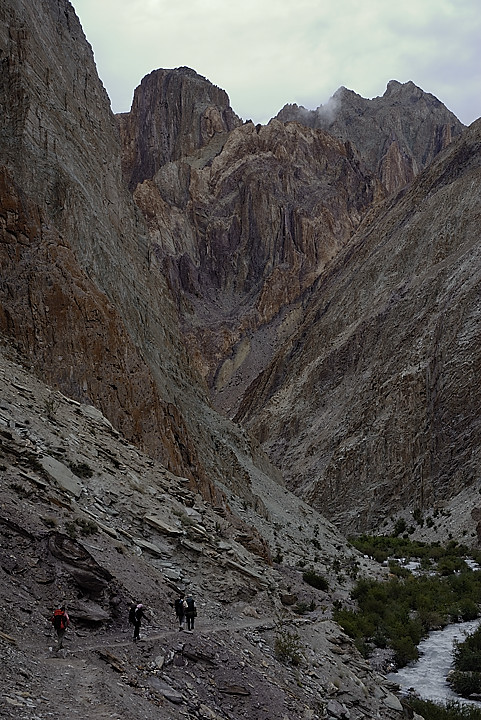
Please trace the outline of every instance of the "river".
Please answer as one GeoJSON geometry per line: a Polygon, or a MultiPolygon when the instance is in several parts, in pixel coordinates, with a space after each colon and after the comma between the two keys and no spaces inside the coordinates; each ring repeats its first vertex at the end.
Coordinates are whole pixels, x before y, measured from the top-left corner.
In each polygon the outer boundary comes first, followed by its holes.
{"type": "Polygon", "coordinates": [[[418,647],[420,654],[419,660],[414,663],[388,675],[390,681],[398,684],[403,692],[413,689],[420,698],[444,704],[448,700],[456,700],[460,702],[473,704],[481,708],[481,702],[468,700],[459,697],[452,691],[445,680],[452,667],[453,640],[463,641],[466,635],[471,633],[478,627],[480,619],[472,621],[448,625],[444,629],[431,632],[428,637],[421,642],[418,647]]]}

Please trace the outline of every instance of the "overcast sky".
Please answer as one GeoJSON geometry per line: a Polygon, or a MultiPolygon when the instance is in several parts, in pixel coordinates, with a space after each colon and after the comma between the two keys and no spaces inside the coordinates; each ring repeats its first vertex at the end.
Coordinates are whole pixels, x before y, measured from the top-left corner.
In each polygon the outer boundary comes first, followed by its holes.
{"type": "Polygon", "coordinates": [[[475,0],[326,0],[72,0],[88,40],[93,48],[99,75],[109,94],[114,112],[130,110],[133,92],[145,75],[157,68],[190,67],[227,92],[233,109],[241,118],[265,123],[287,103],[295,103],[313,109],[324,103],[342,85],[367,98],[383,95],[389,80],[411,81],[440,100],[466,125],[481,116],[481,1],[475,0]]]}

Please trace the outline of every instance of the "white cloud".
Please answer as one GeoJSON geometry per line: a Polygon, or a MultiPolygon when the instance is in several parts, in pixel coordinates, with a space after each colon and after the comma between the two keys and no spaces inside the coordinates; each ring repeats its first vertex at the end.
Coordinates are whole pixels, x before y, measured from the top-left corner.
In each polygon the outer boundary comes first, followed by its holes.
{"type": "Polygon", "coordinates": [[[244,118],[265,122],[287,102],[296,102],[312,108],[325,103],[339,86],[343,85],[367,97],[383,94],[388,80],[412,81],[434,94],[465,122],[470,122],[480,115],[481,80],[479,74],[481,17],[478,0],[408,0],[394,4],[379,0],[253,0],[232,4],[219,0],[117,0],[74,0],[74,5],[94,50],[99,73],[109,93],[115,112],[129,110],[133,91],[144,75],[159,67],[189,66],[229,93],[233,109],[244,118]]]}

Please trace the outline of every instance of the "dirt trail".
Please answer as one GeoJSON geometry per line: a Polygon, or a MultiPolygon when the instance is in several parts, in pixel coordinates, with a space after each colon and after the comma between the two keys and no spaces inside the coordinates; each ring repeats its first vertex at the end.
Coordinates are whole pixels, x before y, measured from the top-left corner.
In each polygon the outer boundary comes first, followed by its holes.
{"type": "MultiPolygon", "coordinates": [[[[233,622],[223,621],[221,623],[205,622],[200,622],[193,632],[185,630],[179,632],[178,628],[159,631],[146,625],[138,644],[160,640],[177,638],[179,642],[195,635],[214,634],[252,628],[263,627],[274,628],[274,622],[268,618],[250,618],[233,622]],[[155,630],[152,634],[148,631],[155,630]]],[[[70,655],[90,651],[96,651],[108,648],[135,646],[131,636],[132,632],[129,628],[127,637],[125,632],[105,636],[104,640],[93,645],[77,643],[73,637],[70,644],[67,634],[64,648],[70,655]]]]}

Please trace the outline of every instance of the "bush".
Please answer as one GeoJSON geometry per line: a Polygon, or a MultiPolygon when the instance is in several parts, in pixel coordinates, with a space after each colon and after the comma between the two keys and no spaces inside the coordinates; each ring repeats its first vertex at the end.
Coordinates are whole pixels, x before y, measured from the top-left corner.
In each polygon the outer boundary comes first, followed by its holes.
{"type": "Polygon", "coordinates": [[[398,667],[402,667],[410,662],[419,659],[419,654],[415,644],[410,636],[405,636],[394,638],[391,643],[392,648],[394,651],[394,661],[398,667]]]}
{"type": "Polygon", "coordinates": [[[308,570],[303,573],[303,579],[306,583],[315,588],[320,590],[327,591],[329,586],[327,581],[324,576],[319,575],[313,570],[308,570]]]}
{"type": "Polygon", "coordinates": [[[453,660],[454,667],[456,671],[481,673],[481,625],[474,632],[467,636],[463,642],[458,642],[454,643],[453,660]]]}
{"type": "Polygon", "coordinates": [[[468,621],[473,620],[477,618],[479,614],[478,605],[470,598],[464,598],[459,603],[459,610],[462,621],[468,621]]]}
{"type": "Polygon", "coordinates": [[[399,518],[396,522],[393,530],[393,534],[395,537],[400,535],[407,531],[407,525],[405,520],[403,518],[399,518]]]}
{"type": "Polygon", "coordinates": [[[367,641],[375,642],[374,638],[384,638],[387,645],[395,650],[396,662],[399,668],[417,657],[416,647],[420,641],[430,630],[445,625],[453,615],[455,607],[456,617],[479,612],[476,600],[481,594],[481,574],[469,572],[467,583],[460,580],[462,576],[434,577],[418,577],[410,576],[404,579],[394,578],[386,582],[363,579],[359,580],[351,594],[352,599],[357,601],[358,609],[354,611],[335,606],[333,617],[353,639],[361,638],[367,641]],[[457,591],[463,586],[463,591],[460,598],[457,591]]]}
{"type": "Polygon", "coordinates": [[[474,706],[460,703],[456,701],[449,701],[445,704],[438,704],[428,700],[424,700],[416,696],[409,696],[405,702],[417,715],[421,716],[426,720],[481,720],[481,710],[474,706]]]}
{"type": "Polygon", "coordinates": [[[280,616],[277,621],[274,644],[274,651],[276,658],[282,662],[294,665],[300,665],[302,661],[302,657],[300,637],[297,632],[289,630],[285,619],[280,616]]]}
{"type": "Polygon", "coordinates": [[[468,672],[454,671],[448,676],[447,681],[454,692],[462,697],[469,698],[472,694],[481,694],[481,673],[477,672],[468,672]]]}

